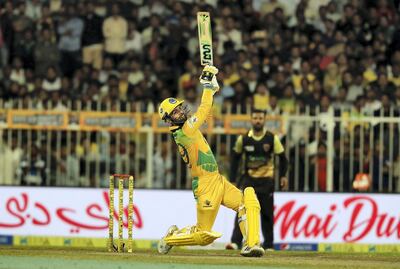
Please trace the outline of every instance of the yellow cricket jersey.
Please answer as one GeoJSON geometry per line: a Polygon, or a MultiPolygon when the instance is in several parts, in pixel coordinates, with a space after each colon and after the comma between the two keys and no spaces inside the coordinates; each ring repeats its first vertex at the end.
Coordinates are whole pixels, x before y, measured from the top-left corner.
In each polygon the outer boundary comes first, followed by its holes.
{"type": "MultiPolygon", "coordinates": [[[[273,158],[271,158],[266,165],[264,165],[255,169],[249,169],[248,172],[249,176],[253,178],[258,178],[273,177],[274,169],[274,163],[273,158]]],[[[279,154],[283,152],[284,152],[284,148],[278,136],[274,134],[274,154],[279,154]]],[[[243,153],[243,137],[241,134],[236,141],[233,151],[240,154],[243,153]]],[[[248,136],[257,141],[260,141],[264,136],[266,134],[266,130],[264,129],[263,133],[259,136],[255,136],[253,130],[248,131],[248,136]]]]}
{"type": "Polygon", "coordinates": [[[188,119],[180,129],[174,131],[172,126],[170,131],[173,131],[173,137],[178,147],[180,153],[183,159],[190,169],[193,179],[192,186],[193,190],[197,189],[198,177],[209,176],[218,174],[218,168],[217,163],[209,145],[199,129],[209,115],[212,106],[214,90],[204,88],[201,103],[196,113],[188,119]]]}

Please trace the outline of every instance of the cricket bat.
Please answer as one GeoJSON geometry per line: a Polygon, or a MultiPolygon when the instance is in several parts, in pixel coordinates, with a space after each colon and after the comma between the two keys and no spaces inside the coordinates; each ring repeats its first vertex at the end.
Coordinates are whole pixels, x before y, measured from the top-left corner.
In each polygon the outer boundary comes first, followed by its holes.
{"type": "Polygon", "coordinates": [[[198,30],[199,44],[200,50],[200,55],[201,65],[213,65],[212,39],[211,20],[209,12],[198,12],[197,14],[198,30]]]}
{"type": "MultiPolygon", "coordinates": [[[[211,20],[209,12],[197,12],[198,32],[200,52],[201,65],[213,65],[212,31],[211,28],[211,20]]],[[[210,81],[212,80],[213,74],[207,72],[203,72],[200,78],[210,81]]]]}

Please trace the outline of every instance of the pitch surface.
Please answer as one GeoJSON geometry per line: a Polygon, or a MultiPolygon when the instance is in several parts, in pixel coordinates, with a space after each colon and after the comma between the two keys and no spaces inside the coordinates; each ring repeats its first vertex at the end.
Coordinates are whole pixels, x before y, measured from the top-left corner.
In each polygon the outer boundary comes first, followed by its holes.
{"type": "Polygon", "coordinates": [[[63,248],[2,247],[0,249],[0,269],[49,269],[53,268],[60,269],[97,269],[114,268],[123,269],[127,268],[166,269],[176,269],[191,268],[196,269],[205,268],[209,269],[222,268],[226,269],[263,268],[378,268],[399,268],[400,260],[398,253],[329,253],[307,252],[289,252],[285,251],[267,252],[263,258],[245,258],[240,256],[238,251],[214,250],[192,250],[174,249],[167,255],[160,255],[154,250],[137,249],[132,253],[111,253],[97,249],[63,248]]]}

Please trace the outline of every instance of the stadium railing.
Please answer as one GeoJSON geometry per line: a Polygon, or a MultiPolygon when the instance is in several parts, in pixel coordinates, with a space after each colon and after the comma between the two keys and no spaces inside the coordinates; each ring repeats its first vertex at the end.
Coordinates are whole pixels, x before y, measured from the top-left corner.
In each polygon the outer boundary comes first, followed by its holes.
{"type": "MultiPolygon", "coordinates": [[[[135,174],[137,187],[146,188],[190,188],[189,174],[169,133],[168,128],[159,118],[152,105],[143,108],[143,105],[129,106],[108,103],[104,105],[69,101],[66,105],[55,106],[50,103],[38,110],[33,102],[0,102],[0,153],[0,185],[88,186],[101,187],[106,186],[108,175],[113,172],[135,174]]],[[[279,135],[284,145],[290,165],[289,179],[291,191],[336,191],[341,192],[354,191],[354,180],[358,174],[365,174],[370,180],[364,191],[381,192],[399,192],[400,188],[399,130],[400,122],[392,107],[389,111],[381,110],[377,116],[367,116],[344,109],[330,109],[324,113],[317,108],[306,107],[292,112],[267,117],[266,128],[279,135]]],[[[250,125],[250,107],[245,107],[242,114],[234,114],[229,106],[225,112],[216,111],[202,128],[216,156],[222,173],[228,174],[231,151],[237,135],[246,133],[250,125]]]]}

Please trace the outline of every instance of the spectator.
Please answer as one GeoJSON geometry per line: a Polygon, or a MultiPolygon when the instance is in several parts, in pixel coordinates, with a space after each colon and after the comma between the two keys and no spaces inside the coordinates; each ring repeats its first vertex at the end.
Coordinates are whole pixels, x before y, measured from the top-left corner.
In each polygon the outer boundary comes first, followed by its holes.
{"type": "Polygon", "coordinates": [[[362,86],[363,80],[362,75],[358,74],[355,77],[354,83],[352,83],[349,86],[347,93],[346,100],[350,102],[354,102],[357,98],[357,97],[362,95],[364,94],[364,90],[363,85],[362,86]]]}
{"type": "Polygon", "coordinates": [[[41,31],[41,41],[37,42],[34,49],[35,69],[35,73],[39,76],[43,76],[46,74],[48,67],[52,66],[59,67],[60,53],[56,45],[51,41],[51,33],[49,29],[46,28],[41,31]]]}
{"type": "Polygon", "coordinates": [[[20,40],[16,41],[16,44],[14,50],[14,57],[20,57],[22,61],[23,65],[23,66],[26,70],[27,68],[32,69],[34,68],[34,52],[35,42],[32,30],[28,29],[24,32],[23,36],[20,40]]]}
{"type": "Polygon", "coordinates": [[[73,152],[69,152],[67,147],[65,144],[61,146],[60,156],[55,156],[55,162],[56,168],[52,171],[57,171],[56,176],[56,186],[67,186],[76,187],[81,185],[79,181],[80,181],[79,174],[79,161],[75,153],[75,149],[73,146],[70,150],[73,152]]]}
{"type": "Polygon", "coordinates": [[[144,78],[144,74],[142,70],[140,68],[140,63],[137,59],[133,59],[130,64],[128,82],[132,85],[136,85],[141,82],[144,78]]]}
{"type": "Polygon", "coordinates": [[[283,113],[278,105],[278,99],[275,95],[271,95],[269,99],[269,108],[267,110],[267,115],[276,116],[280,115],[283,113]]]}
{"type": "Polygon", "coordinates": [[[282,98],[278,101],[278,105],[281,109],[283,113],[290,114],[294,113],[295,111],[295,99],[293,85],[290,83],[288,83],[285,87],[284,89],[282,98]]]}
{"type": "Polygon", "coordinates": [[[317,152],[315,156],[311,158],[311,165],[310,170],[313,171],[318,171],[315,173],[311,173],[311,184],[315,182],[315,178],[314,180],[315,174],[317,177],[317,181],[316,179],[317,186],[316,190],[319,191],[325,192],[326,191],[327,181],[327,147],[325,143],[323,142],[319,142],[317,152]]]}
{"type": "Polygon", "coordinates": [[[183,99],[184,97],[185,103],[189,111],[194,112],[199,105],[200,103],[199,96],[195,87],[190,87],[186,89],[185,88],[183,99]]]}
{"type": "Polygon", "coordinates": [[[105,48],[106,56],[111,58],[116,66],[117,66],[122,59],[125,53],[125,46],[126,40],[128,33],[128,24],[125,18],[120,15],[120,11],[118,3],[114,3],[111,7],[111,16],[105,19],[103,26],[103,34],[105,38],[105,48]]]}
{"type": "Polygon", "coordinates": [[[26,80],[25,75],[25,71],[23,68],[23,64],[21,59],[19,58],[14,58],[13,63],[13,65],[10,76],[11,81],[17,82],[20,86],[21,85],[25,84],[26,80]]]}
{"type": "Polygon", "coordinates": [[[394,102],[398,110],[399,108],[400,110],[400,86],[397,86],[396,88],[394,102]]]}
{"type": "Polygon", "coordinates": [[[6,65],[7,65],[8,61],[8,50],[6,44],[5,38],[4,37],[4,33],[5,31],[3,29],[2,22],[0,19],[0,68],[1,68],[6,65]]]}
{"type": "Polygon", "coordinates": [[[103,24],[103,19],[95,13],[95,9],[94,2],[90,1],[86,3],[86,13],[83,19],[84,25],[82,37],[83,57],[83,64],[91,64],[95,69],[100,69],[102,64],[103,38],[102,26],[103,24]]]}
{"type": "Polygon", "coordinates": [[[141,53],[143,48],[142,41],[142,37],[140,32],[138,31],[136,23],[132,22],[129,22],[128,30],[128,34],[125,46],[125,49],[129,55],[130,54],[137,55],[141,53]]]}
{"type": "Polygon", "coordinates": [[[58,26],[57,31],[60,36],[58,46],[60,50],[61,56],[61,69],[64,75],[71,77],[76,69],[80,67],[80,61],[81,39],[84,23],[83,25],[83,20],[76,16],[76,10],[74,5],[68,5],[65,12],[61,18],[61,21],[58,26]]]}
{"type": "Polygon", "coordinates": [[[172,187],[174,177],[172,169],[173,168],[172,157],[172,151],[170,147],[172,145],[167,141],[163,141],[158,149],[155,153],[154,158],[154,162],[153,166],[154,170],[153,174],[154,176],[154,183],[153,188],[159,188],[163,189],[168,188],[168,189],[172,187]]]}
{"type": "Polygon", "coordinates": [[[268,89],[264,83],[259,83],[256,88],[253,98],[253,107],[258,110],[263,110],[265,111],[270,108],[269,106],[269,102],[270,94],[268,89]]]}
{"type": "Polygon", "coordinates": [[[112,58],[108,57],[107,56],[104,60],[102,69],[100,71],[98,77],[98,81],[103,84],[104,83],[107,81],[110,75],[117,74],[117,73],[114,68],[114,64],[113,63],[112,58]]]}
{"type": "Polygon", "coordinates": [[[45,4],[42,4],[41,9],[41,16],[38,20],[36,24],[38,30],[40,31],[46,28],[50,30],[53,35],[52,37],[52,41],[56,40],[55,39],[55,22],[52,16],[49,5],[45,4]]]}
{"type": "Polygon", "coordinates": [[[395,86],[392,82],[389,81],[386,73],[382,73],[378,75],[378,80],[371,83],[371,87],[373,87],[376,94],[379,96],[383,94],[386,94],[392,97],[394,96],[395,86]]]}
{"type": "Polygon", "coordinates": [[[327,94],[332,95],[330,96],[335,96],[341,83],[341,80],[337,64],[335,63],[330,63],[327,68],[327,72],[325,73],[323,83],[323,87],[327,94]]]}
{"type": "Polygon", "coordinates": [[[121,12],[121,16],[125,18],[126,20],[135,19],[137,18],[137,16],[133,17],[131,17],[133,11],[131,10],[136,10],[136,7],[133,1],[127,0],[121,0],[119,1],[119,5],[121,12]]]}
{"type": "Polygon", "coordinates": [[[43,81],[42,85],[42,89],[48,92],[59,91],[61,88],[61,78],[58,76],[56,68],[54,66],[50,66],[47,70],[47,72],[46,76],[43,81]]]}
{"type": "Polygon", "coordinates": [[[108,95],[113,87],[117,87],[117,91],[118,93],[118,88],[119,80],[118,76],[117,76],[113,74],[108,77],[107,83],[102,86],[100,90],[101,94],[101,97],[104,97],[108,95]]]}
{"type": "Polygon", "coordinates": [[[70,93],[74,91],[74,90],[72,86],[71,81],[68,77],[64,76],[61,80],[61,86],[60,90],[62,94],[67,94],[65,95],[69,96],[69,100],[72,97],[74,97],[73,94],[70,93]]]}
{"type": "Polygon", "coordinates": [[[26,5],[24,1],[21,1],[18,5],[16,10],[14,11],[14,15],[12,18],[12,24],[14,32],[13,35],[13,47],[14,49],[18,41],[23,37],[23,36],[26,30],[31,29],[32,29],[33,25],[32,20],[28,17],[25,14],[26,9],[26,5]]]}
{"type": "Polygon", "coordinates": [[[39,0],[27,0],[26,2],[26,6],[25,15],[31,19],[32,21],[37,22],[42,16],[42,8],[41,4],[39,0]]]}
{"type": "Polygon", "coordinates": [[[382,105],[378,97],[377,93],[375,89],[371,87],[369,87],[366,91],[365,99],[365,103],[362,109],[365,114],[369,116],[373,115],[374,111],[375,111],[381,108],[381,104],[382,105]]]}
{"type": "Polygon", "coordinates": [[[129,89],[130,91],[132,86],[129,82],[129,73],[128,69],[125,69],[125,68],[121,70],[119,80],[118,87],[119,99],[123,101],[127,101],[127,96],[129,89]]]}
{"type": "Polygon", "coordinates": [[[393,83],[396,87],[399,86],[400,86],[400,65],[396,64],[393,64],[390,69],[389,73],[388,74],[388,80],[393,83]]]}
{"type": "Polygon", "coordinates": [[[26,155],[22,158],[18,172],[17,172],[20,177],[21,185],[26,185],[30,186],[34,185],[38,186],[46,184],[46,163],[42,157],[40,153],[39,149],[36,145],[32,145],[30,151],[31,149],[31,154],[30,158],[26,155]]]}
{"type": "Polygon", "coordinates": [[[150,18],[150,25],[143,30],[142,33],[142,42],[143,46],[148,46],[153,38],[153,33],[155,30],[162,36],[167,34],[165,27],[162,25],[160,17],[156,14],[152,14],[150,18]]]}
{"type": "Polygon", "coordinates": [[[258,84],[258,75],[256,70],[252,69],[251,69],[249,70],[248,71],[248,76],[246,78],[246,82],[250,92],[253,94],[255,93],[256,87],[258,84]]]}
{"type": "Polygon", "coordinates": [[[21,148],[18,144],[17,136],[11,134],[11,141],[6,141],[6,133],[3,133],[3,137],[0,143],[0,152],[3,154],[0,154],[0,180],[1,178],[0,185],[19,185],[20,183],[16,174],[18,169],[19,168],[23,153],[21,148]]]}
{"type": "Polygon", "coordinates": [[[245,113],[246,109],[250,106],[252,102],[252,98],[249,92],[247,85],[241,80],[239,80],[232,85],[232,87],[234,91],[234,95],[231,97],[224,99],[225,105],[226,106],[230,106],[232,114],[233,113],[241,114],[245,113]]]}
{"type": "Polygon", "coordinates": [[[225,51],[223,46],[225,42],[230,41],[233,43],[235,51],[236,50],[238,50],[242,48],[242,35],[240,31],[237,28],[235,24],[235,20],[233,16],[229,16],[229,17],[223,19],[222,24],[223,24],[223,28],[218,32],[217,33],[219,41],[218,43],[217,54],[219,55],[223,55],[225,51]]]}
{"type": "Polygon", "coordinates": [[[1,34],[1,40],[2,46],[0,46],[2,54],[1,56],[2,58],[3,65],[5,65],[9,63],[9,57],[13,55],[14,30],[13,27],[13,3],[12,1],[9,1],[5,2],[4,7],[1,11],[0,22],[0,26],[2,31],[1,34]]]}
{"type": "Polygon", "coordinates": [[[181,75],[178,79],[178,96],[180,99],[183,95],[186,88],[196,87],[198,79],[197,78],[197,69],[195,65],[194,64],[193,60],[189,59],[185,61],[184,70],[181,75]]]}

